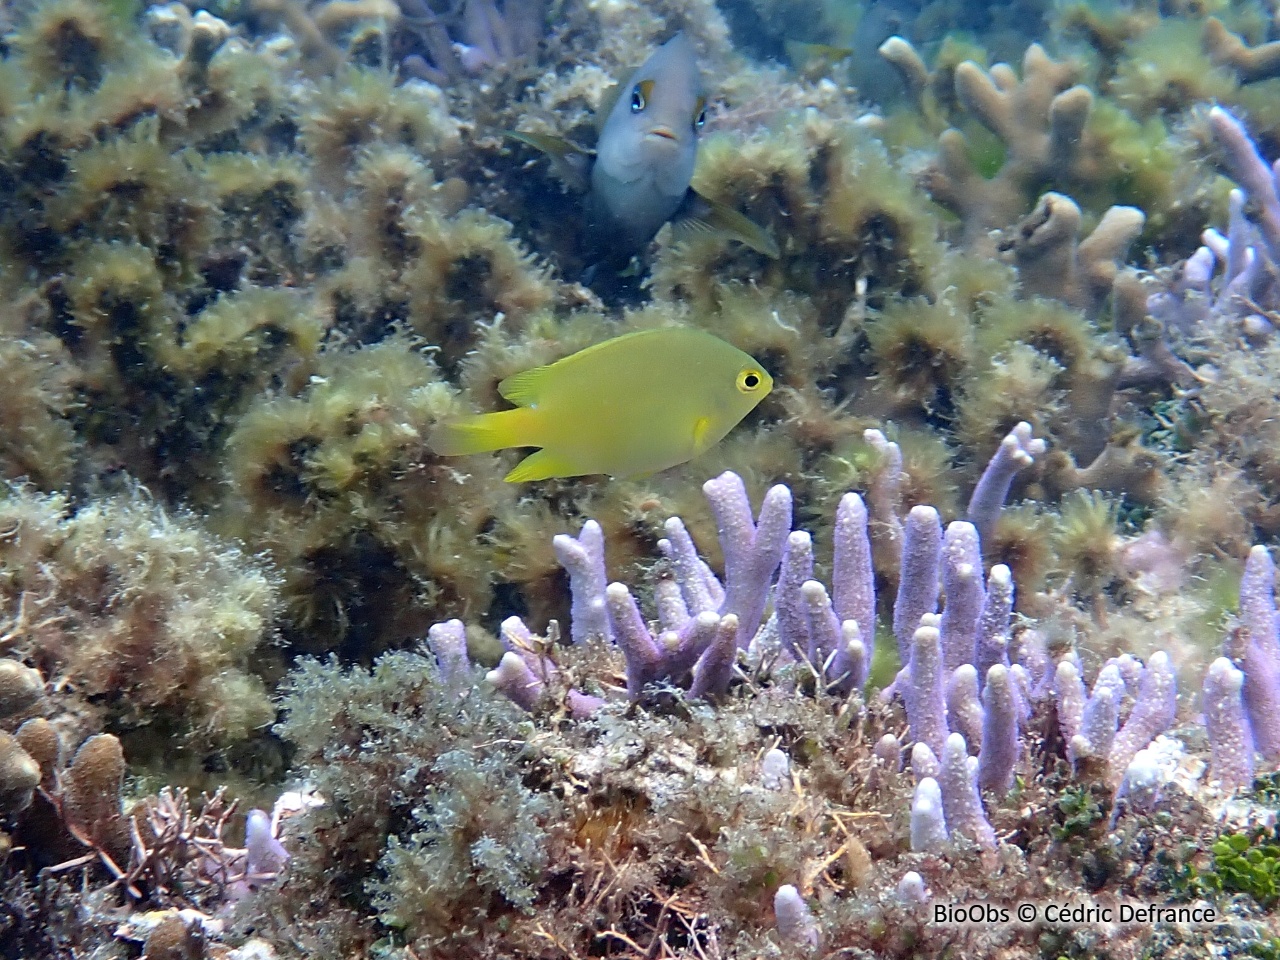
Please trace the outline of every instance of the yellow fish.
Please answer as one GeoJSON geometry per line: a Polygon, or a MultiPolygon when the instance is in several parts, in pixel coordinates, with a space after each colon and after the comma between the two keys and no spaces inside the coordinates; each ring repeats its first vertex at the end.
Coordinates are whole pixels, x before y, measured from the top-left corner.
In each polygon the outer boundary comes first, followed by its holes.
{"type": "Polygon", "coordinates": [[[595,474],[631,476],[653,473],[689,460],[720,441],[772,390],[773,379],[751,356],[707,333],[691,328],[667,327],[628,334],[597,344],[554,363],[510,376],[498,385],[500,396],[517,405],[516,409],[448,419],[437,425],[428,443],[441,456],[472,454],[514,447],[540,447],[505,476],[508,483],[595,474]]]}

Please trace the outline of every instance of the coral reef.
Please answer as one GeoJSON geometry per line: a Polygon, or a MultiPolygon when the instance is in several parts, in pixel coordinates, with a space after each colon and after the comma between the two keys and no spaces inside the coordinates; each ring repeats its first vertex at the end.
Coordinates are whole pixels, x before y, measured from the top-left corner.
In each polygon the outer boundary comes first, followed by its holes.
{"type": "MultiPolygon", "coordinates": [[[[453,956],[538,955],[540,942],[580,955],[615,941],[641,952],[689,943],[730,956],[781,956],[790,944],[898,955],[902,945],[885,928],[898,923],[916,943],[978,933],[925,921],[897,892],[911,873],[928,875],[932,901],[960,903],[979,889],[996,898],[1053,887],[1068,899],[1180,898],[1196,890],[1186,879],[1203,869],[1230,771],[1222,759],[1270,717],[1242,709],[1240,673],[1223,658],[1209,676],[1235,671],[1212,725],[1213,781],[1167,732],[1179,718],[1175,671],[1167,653],[1115,658],[1102,667],[1087,698],[1073,651],[1052,667],[1035,624],[1002,622],[999,659],[988,669],[980,706],[981,747],[972,757],[964,735],[948,729],[942,650],[968,635],[959,676],[978,654],[978,609],[957,620],[956,549],[926,548],[909,533],[903,555],[932,555],[933,577],[919,560],[903,561],[902,579],[924,579],[899,592],[894,618],[951,582],[943,618],[924,612],[912,636],[909,668],[897,678],[914,742],[910,771],[901,770],[894,706],[885,696],[821,682],[835,657],[790,635],[795,555],[809,540],[787,532],[791,500],[782,486],[769,492],[754,524],[739,479],[727,474],[704,486],[719,521],[728,579],[722,584],[698,557],[678,520],[671,522],[654,595],[669,633],[651,637],[621,583],[605,587],[599,528],[556,543],[571,573],[575,605],[572,647],[535,637],[516,619],[502,629],[508,652],[485,682],[465,665],[465,629],[457,621],[432,628],[429,651],[386,655],[369,671],[310,661],[293,675],[281,733],[299,747],[307,770],[332,802],[300,820],[290,886],[269,888],[241,923],[322,953],[364,949],[379,933],[360,918],[374,913],[414,952],[445,949],[453,956]],[[706,682],[724,631],[736,646],[745,585],[775,578],[776,609],[765,625],[741,638],[740,672],[706,682]],[[1078,856],[1083,839],[1105,828],[1122,841],[1105,863],[1078,856]],[[1085,819],[1058,798],[1065,789],[1104,804],[1085,819]],[[360,716],[348,738],[328,737],[339,716],[360,716]],[[313,905],[337,897],[348,909],[320,920],[313,905]],[[772,902],[777,933],[759,921],[772,902]],[[1180,808],[1172,822],[1157,811],[1180,808]]],[[[1241,586],[1241,622],[1256,634],[1275,618],[1274,567],[1259,547],[1241,586]]],[[[873,566],[845,558],[835,594],[868,598],[873,566]]],[[[866,553],[866,515],[852,498],[842,528],[853,542],[835,549],[866,553]]],[[[1011,955],[1034,955],[1034,926],[1002,933],[1011,955]]],[[[1188,950],[1219,935],[1202,926],[1165,933],[1188,950]]],[[[917,506],[906,530],[937,523],[935,511],[917,506]]],[[[1079,926],[1057,930],[1063,949],[1082,948],[1079,926]]],[[[959,523],[946,536],[955,545],[973,534],[959,523]]],[[[1275,677],[1253,676],[1275,696],[1275,677]]],[[[862,628],[874,634],[874,605],[862,628]]]]}
{"type": "Polygon", "coordinates": [[[165,3],[21,0],[0,6],[0,497],[0,954],[200,957],[909,956],[959,949],[1004,956],[1268,955],[1275,950],[1276,706],[1280,701],[1272,556],[1280,530],[1277,398],[1280,237],[1280,37],[1258,3],[835,3],[830,0],[219,0],[165,3]],[[441,420],[500,409],[501,381],[625,333],[677,326],[706,330],[759,360],[775,388],[723,441],[690,462],[652,476],[503,483],[519,453],[437,457],[427,440],[441,420]],[[587,143],[620,78],[679,30],[696,51],[708,97],[693,186],[776,237],[777,259],[710,233],[662,231],[622,268],[593,249],[576,198],[506,131],[587,143]],[[1044,903],[1050,892],[1083,903],[1213,908],[1213,923],[972,925],[932,920],[935,905],[1044,903]]]}

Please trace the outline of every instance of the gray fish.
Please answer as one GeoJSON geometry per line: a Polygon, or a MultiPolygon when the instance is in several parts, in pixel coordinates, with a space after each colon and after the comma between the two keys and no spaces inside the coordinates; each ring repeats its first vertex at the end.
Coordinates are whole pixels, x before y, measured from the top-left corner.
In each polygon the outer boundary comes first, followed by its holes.
{"type": "Polygon", "coordinates": [[[565,178],[587,191],[587,219],[593,234],[624,253],[641,248],[669,220],[679,233],[709,231],[735,239],[768,256],[780,256],[775,240],[761,227],[728,206],[705,199],[690,187],[696,160],[699,133],[705,123],[706,100],[693,46],[681,31],[660,47],[618,88],[616,100],[600,112],[603,118],[594,154],[560,137],[516,132],[508,135],[549,155],[565,178]]]}

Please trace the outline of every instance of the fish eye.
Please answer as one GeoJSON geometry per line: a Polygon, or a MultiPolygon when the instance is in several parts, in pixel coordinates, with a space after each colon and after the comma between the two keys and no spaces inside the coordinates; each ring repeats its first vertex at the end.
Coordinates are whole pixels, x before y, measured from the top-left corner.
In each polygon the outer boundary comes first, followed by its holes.
{"type": "Polygon", "coordinates": [[[694,126],[695,130],[701,130],[704,126],[706,122],[706,101],[704,97],[699,97],[695,106],[694,117],[694,126]]]}
{"type": "Polygon", "coordinates": [[[652,81],[640,81],[633,88],[631,96],[630,109],[633,114],[637,114],[641,112],[646,108],[648,99],[653,83],[652,81]]]}
{"type": "Polygon", "coordinates": [[[750,369],[745,369],[739,373],[737,381],[737,386],[740,391],[745,393],[749,393],[759,389],[763,382],[763,375],[760,370],[750,369]]]}

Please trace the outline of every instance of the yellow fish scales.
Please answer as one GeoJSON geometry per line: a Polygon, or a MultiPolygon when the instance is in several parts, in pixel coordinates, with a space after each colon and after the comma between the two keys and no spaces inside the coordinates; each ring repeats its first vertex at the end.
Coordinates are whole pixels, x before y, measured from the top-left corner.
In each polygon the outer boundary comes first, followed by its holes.
{"type": "Polygon", "coordinates": [[[666,327],[628,334],[597,344],[549,365],[516,374],[499,383],[499,393],[517,409],[448,419],[437,425],[429,441],[434,453],[444,456],[472,454],[514,447],[539,447],[504,478],[511,483],[600,473],[623,477],[650,474],[689,460],[717,443],[772,390],[773,379],[751,356],[706,332],[690,328],[666,327]]]}

